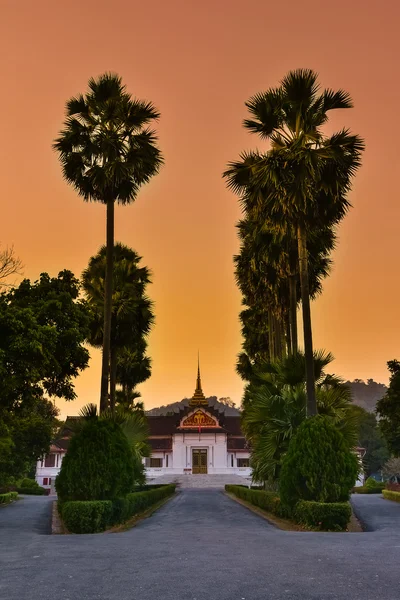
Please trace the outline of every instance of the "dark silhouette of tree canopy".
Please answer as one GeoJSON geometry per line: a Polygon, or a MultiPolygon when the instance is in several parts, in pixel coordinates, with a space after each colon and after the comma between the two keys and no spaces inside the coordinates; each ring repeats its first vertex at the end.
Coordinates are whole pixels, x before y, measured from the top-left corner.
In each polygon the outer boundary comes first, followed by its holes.
{"type": "Polygon", "coordinates": [[[114,240],[114,203],[128,204],[134,201],[141,186],[149,181],[158,171],[163,161],[154,131],[149,128],[150,124],[159,118],[159,113],[151,102],[134,99],[128,94],[119,76],[111,73],[105,73],[98,78],[89,80],[89,89],[86,94],[71,98],[66,104],[66,118],[63,129],[54,143],[54,148],[58,152],[65,178],[86,201],[98,201],[107,205],[107,263],[105,283],[102,368],[101,381],[100,410],[105,410],[108,400],[111,332],[113,256],[114,240]]]}
{"type": "Polygon", "coordinates": [[[224,175],[228,180],[229,187],[241,196],[243,202],[251,202],[261,223],[268,217],[273,219],[278,231],[290,231],[297,241],[307,378],[307,399],[309,416],[316,414],[315,384],[313,374],[313,349],[310,307],[310,296],[309,249],[310,233],[332,227],[342,219],[350,205],[347,195],[350,190],[352,179],[360,164],[360,158],[364,145],[360,138],[344,130],[329,136],[324,135],[321,128],[327,122],[329,110],[352,107],[350,96],[342,90],[335,91],[328,89],[321,92],[317,80],[317,74],[307,69],[300,69],[287,73],[279,87],[253,96],[246,104],[252,117],[243,123],[250,132],[259,134],[261,138],[270,141],[271,149],[265,153],[255,152],[243,153],[239,162],[231,163],[224,175]]]}
{"type": "MultiPolygon", "coordinates": [[[[138,393],[135,389],[136,385],[146,380],[151,374],[151,360],[145,356],[147,343],[146,339],[154,322],[153,304],[146,294],[146,288],[151,281],[151,274],[148,268],[140,265],[141,258],[135,251],[118,242],[114,248],[113,291],[112,304],[110,362],[110,405],[113,410],[116,402],[116,383],[121,383],[123,390],[118,395],[118,401],[124,400],[127,406],[131,406],[138,393]]],[[[105,280],[107,248],[103,246],[98,253],[90,259],[89,264],[82,276],[82,282],[91,311],[90,343],[97,347],[101,346],[103,337],[105,280]]]]}
{"type": "Polygon", "coordinates": [[[390,374],[390,380],[389,387],[385,395],[377,404],[376,410],[379,417],[379,425],[383,435],[386,440],[390,452],[396,457],[400,457],[400,362],[396,360],[391,360],[387,364],[390,374]]]}

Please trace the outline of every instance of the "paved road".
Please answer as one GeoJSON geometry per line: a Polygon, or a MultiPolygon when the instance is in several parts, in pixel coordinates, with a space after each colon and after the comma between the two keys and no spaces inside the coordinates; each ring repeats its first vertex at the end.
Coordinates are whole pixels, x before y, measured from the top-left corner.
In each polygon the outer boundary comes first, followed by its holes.
{"type": "MultiPolygon", "coordinates": [[[[378,494],[360,495],[362,494],[352,494],[352,502],[354,511],[359,519],[362,523],[366,531],[385,531],[390,532],[394,529],[400,530],[400,504],[383,499],[382,495],[378,494]]],[[[400,588],[399,590],[399,598],[400,596],[400,588]]]]}
{"type": "Polygon", "coordinates": [[[126,533],[77,536],[40,536],[37,519],[35,532],[30,532],[26,526],[26,518],[20,520],[23,526],[17,537],[14,517],[28,511],[44,514],[48,509],[47,498],[25,498],[18,504],[0,509],[0,600],[37,600],[53,598],[64,600],[331,600],[395,600],[399,599],[400,527],[400,505],[395,521],[397,528],[361,534],[283,532],[276,529],[265,521],[216,490],[184,490],[153,515],[126,533]]]}

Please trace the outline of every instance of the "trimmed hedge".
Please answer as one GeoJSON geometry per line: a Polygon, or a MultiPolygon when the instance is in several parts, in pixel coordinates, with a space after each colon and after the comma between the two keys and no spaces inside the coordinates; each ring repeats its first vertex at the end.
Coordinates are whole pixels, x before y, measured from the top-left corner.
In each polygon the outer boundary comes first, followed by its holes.
{"type": "Polygon", "coordinates": [[[283,518],[290,518],[291,512],[289,508],[282,506],[279,496],[275,492],[271,492],[243,487],[239,485],[226,485],[225,488],[226,492],[232,493],[236,496],[260,508],[283,518]]]}
{"type": "Polygon", "coordinates": [[[103,531],[109,527],[123,523],[132,517],[145,510],[159,501],[173,494],[176,486],[171,484],[162,486],[147,491],[130,493],[126,497],[113,500],[81,501],[67,501],[59,504],[59,511],[65,525],[70,532],[79,534],[84,533],[95,533],[103,531]]]}
{"type": "Polygon", "coordinates": [[[352,493],[361,494],[381,494],[383,489],[385,488],[381,487],[378,487],[374,488],[365,486],[358,486],[353,488],[352,493]]]}
{"type": "Polygon", "coordinates": [[[225,490],[246,501],[281,518],[292,519],[299,523],[313,528],[338,531],[346,529],[351,516],[351,507],[349,502],[335,503],[321,503],[310,501],[299,501],[292,510],[282,504],[276,493],[249,489],[241,486],[231,485],[226,485],[225,490]]]}
{"type": "Polygon", "coordinates": [[[392,501],[399,502],[400,504],[400,492],[389,490],[384,489],[382,493],[383,493],[384,498],[392,501]]]}
{"type": "Polygon", "coordinates": [[[295,518],[299,523],[315,529],[325,530],[340,531],[346,530],[349,521],[351,516],[351,507],[349,502],[335,503],[323,503],[311,501],[300,500],[296,505],[295,510],[295,518]]]}
{"type": "Polygon", "coordinates": [[[17,488],[17,492],[20,494],[31,495],[46,495],[48,491],[44,488],[39,486],[37,488],[33,487],[23,487],[17,488]]]}
{"type": "Polygon", "coordinates": [[[18,492],[12,491],[13,492],[9,492],[1,494],[0,495],[0,504],[8,504],[18,499],[18,492]]]}

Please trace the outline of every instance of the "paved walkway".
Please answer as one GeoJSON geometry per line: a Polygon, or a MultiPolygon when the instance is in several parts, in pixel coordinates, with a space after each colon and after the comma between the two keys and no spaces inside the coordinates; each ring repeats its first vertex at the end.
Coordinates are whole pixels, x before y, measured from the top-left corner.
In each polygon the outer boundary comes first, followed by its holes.
{"type": "Polygon", "coordinates": [[[103,534],[80,536],[41,536],[43,516],[48,514],[49,498],[26,497],[14,505],[0,508],[0,599],[11,600],[39,600],[53,598],[60,600],[331,600],[397,600],[399,596],[400,528],[400,506],[396,505],[392,526],[376,532],[355,534],[282,532],[217,490],[183,490],[151,517],[129,531],[118,534],[103,534]],[[29,517],[35,524],[35,531],[29,531],[29,517]],[[17,536],[18,522],[23,525],[17,536]]]}

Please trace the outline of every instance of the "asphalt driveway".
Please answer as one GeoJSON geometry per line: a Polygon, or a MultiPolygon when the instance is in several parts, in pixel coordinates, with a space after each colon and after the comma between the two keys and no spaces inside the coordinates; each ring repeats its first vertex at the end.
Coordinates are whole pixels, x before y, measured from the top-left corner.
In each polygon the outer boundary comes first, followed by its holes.
{"type": "Polygon", "coordinates": [[[397,600],[400,595],[400,505],[386,510],[393,511],[394,525],[369,533],[305,533],[281,531],[216,490],[183,490],[151,517],[129,531],[117,534],[54,536],[41,535],[41,519],[36,519],[35,514],[43,516],[49,508],[49,499],[28,497],[0,510],[0,600],[37,600],[53,598],[60,600],[273,600],[281,599],[324,600],[397,600]],[[34,531],[29,531],[29,519],[36,523],[34,531]],[[17,535],[16,517],[23,526],[17,535]]]}

